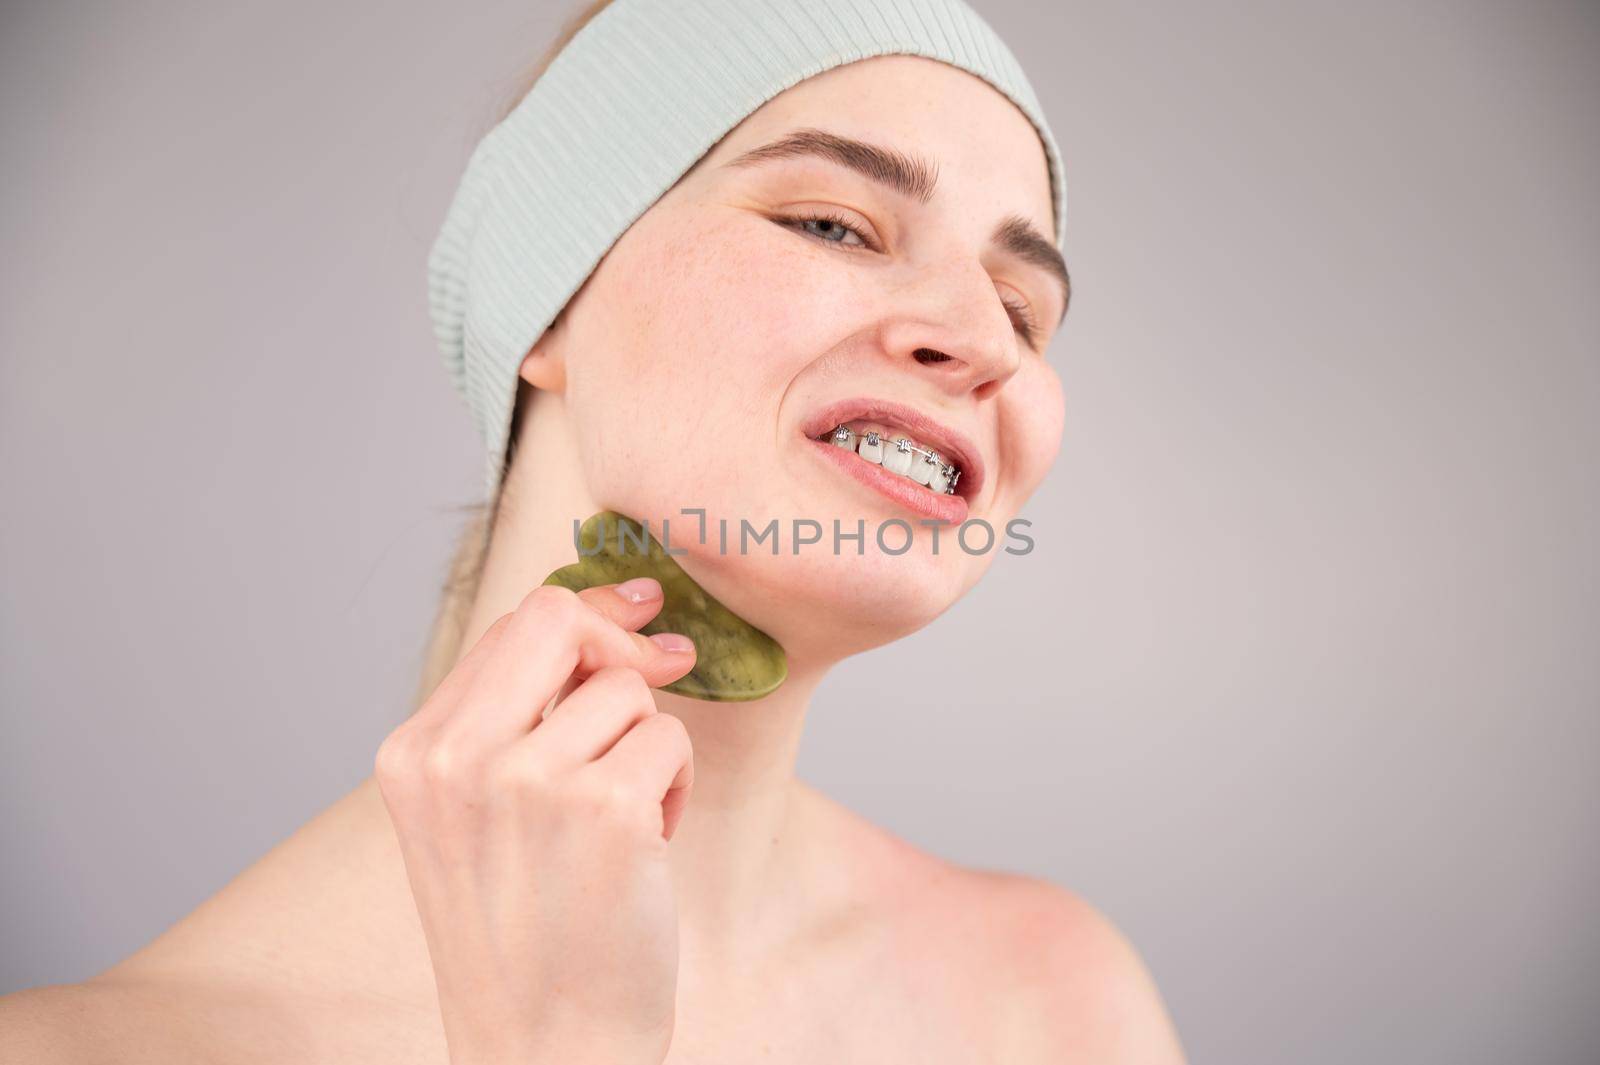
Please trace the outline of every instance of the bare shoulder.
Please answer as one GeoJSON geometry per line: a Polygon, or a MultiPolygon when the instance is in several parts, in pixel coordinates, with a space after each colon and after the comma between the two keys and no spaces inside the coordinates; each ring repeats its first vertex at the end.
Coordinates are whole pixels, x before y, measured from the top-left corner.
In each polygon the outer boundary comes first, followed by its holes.
{"type": "Polygon", "coordinates": [[[1142,1065],[1183,1065],[1185,1059],[1175,1027],[1151,973],[1135,947],[1104,913],[1075,893],[1045,878],[966,868],[963,887],[992,917],[994,963],[1008,986],[1000,1025],[1006,1060],[1019,1062],[1080,1060],[1104,1063],[1138,1062],[1142,1065]]]}
{"type": "Polygon", "coordinates": [[[805,796],[826,830],[827,853],[846,859],[834,864],[851,875],[845,897],[871,900],[859,910],[874,927],[884,929],[891,957],[878,973],[909,973],[918,1002],[940,1004],[940,1020],[982,1040],[989,1047],[980,1057],[1022,1065],[1084,1061],[1100,1064],[1185,1065],[1181,1044],[1155,982],[1136,948],[1108,917],[1071,890],[1044,878],[959,865],[926,851],[816,791],[805,796]]]}
{"type": "Polygon", "coordinates": [[[0,997],[0,1062],[26,1061],[38,1065],[74,1065],[114,1060],[132,1065],[174,1060],[173,1034],[160,996],[151,989],[114,982],[91,982],[36,987],[0,997]]]}
{"type": "Polygon", "coordinates": [[[310,1027],[320,1014],[347,1012],[348,1003],[314,1001],[277,992],[224,972],[177,974],[99,975],[78,983],[37,987],[0,997],[0,1063],[28,1062],[32,1065],[93,1065],[114,1061],[121,1065],[184,1065],[189,1062],[205,1062],[209,1065],[256,1065],[267,1062],[343,1060],[325,1053],[329,1048],[307,1037],[310,1027]]]}

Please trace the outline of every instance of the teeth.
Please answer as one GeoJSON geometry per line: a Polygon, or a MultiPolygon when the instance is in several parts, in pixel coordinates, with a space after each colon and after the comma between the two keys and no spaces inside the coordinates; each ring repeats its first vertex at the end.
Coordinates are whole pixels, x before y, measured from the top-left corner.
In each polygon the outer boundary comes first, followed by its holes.
{"type": "Polygon", "coordinates": [[[857,451],[858,455],[872,462],[881,464],[883,456],[883,445],[878,433],[869,431],[865,436],[861,437],[857,451]]]}
{"type": "Polygon", "coordinates": [[[885,450],[881,465],[891,472],[905,476],[909,475],[912,463],[912,456],[910,441],[902,437],[897,440],[894,446],[885,450]]]}
{"type": "Polygon", "coordinates": [[[836,447],[853,450],[861,457],[942,494],[953,494],[961,473],[954,465],[945,463],[942,457],[930,449],[922,447],[903,435],[886,440],[874,429],[859,433],[845,425],[840,425],[822,438],[836,447]]]}

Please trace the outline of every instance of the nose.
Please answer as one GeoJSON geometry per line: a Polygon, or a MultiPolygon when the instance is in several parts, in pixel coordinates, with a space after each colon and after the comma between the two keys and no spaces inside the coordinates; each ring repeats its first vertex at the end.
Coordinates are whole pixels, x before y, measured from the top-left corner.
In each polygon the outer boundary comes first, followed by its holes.
{"type": "Polygon", "coordinates": [[[891,359],[910,361],[915,371],[954,397],[971,395],[981,400],[993,396],[1020,369],[1022,357],[1013,324],[986,269],[977,261],[954,256],[941,267],[922,267],[893,296],[899,313],[883,328],[882,340],[891,359]]]}

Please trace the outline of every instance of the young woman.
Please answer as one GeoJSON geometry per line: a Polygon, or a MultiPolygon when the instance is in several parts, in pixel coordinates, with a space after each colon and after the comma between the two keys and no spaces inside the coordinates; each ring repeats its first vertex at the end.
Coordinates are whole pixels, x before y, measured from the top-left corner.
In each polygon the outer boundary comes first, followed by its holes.
{"type": "Polygon", "coordinates": [[[895,838],[798,781],[792,770],[812,694],[831,665],[924,627],[980,580],[994,554],[934,546],[926,520],[977,518],[1002,531],[1047,474],[1063,431],[1062,384],[1044,353],[1067,308],[1066,272],[1048,250],[1055,222],[1046,154],[1028,117],[980,77],[923,56],[896,54],[846,63],[807,78],[750,113],[623,234],[522,361],[510,461],[482,525],[468,529],[440,618],[419,709],[384,740],[369,778],[136,955],[79,985],[32,989],[0,1003],[0,1059],[37,1062],[660,1063],[873,1061],[1175,1063],[1183,1056],[1158,994],[1133,948],[1104,917],[1067,890],[1039,879],[959,867],[895,838]],[[784,645],[788,678],[756,702],[703,702],[659,691],[697,661],[690,641],[637,633],[661,609],[661,588],[648,580],[572,592],[540,585],[550,571],[574,561],[573,522],[609,508],[671,530],[684,569],[712,595],[784,645]],[[685,509],[756,529],[801,518],[868,530],[862,545],[743,553],[698,540],[685,509]],[[828,439],[835,425],[913,439],[962,470],[953,493],[883,470],[828,439]],[[873,530],[898,518],[916,534],[904,553],[883,550],[873,530]]]}

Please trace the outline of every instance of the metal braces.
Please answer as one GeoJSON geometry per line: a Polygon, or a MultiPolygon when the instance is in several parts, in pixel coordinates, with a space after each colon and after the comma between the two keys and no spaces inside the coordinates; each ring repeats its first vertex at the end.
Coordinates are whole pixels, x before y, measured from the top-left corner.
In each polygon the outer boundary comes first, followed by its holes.
{"type": "MultiPolygon", "coordinates": [[[[961,472],[955,465],[946,462],[935,452],[913,445],[904,436],[890,441],[900,453],[917,453],[923,456],[923,460],[927,465],[939,465],[949,481],[943,494],[954,494],[961,472]]],[[[856,433],[841,423],[829,434],[835,443],[850,445],[852,449],[856,449],[856,433]]],[[[865,435],[865,442],[870,446],[878,446],[884,442],[877,431],[868,431],[865,435]]]]}

